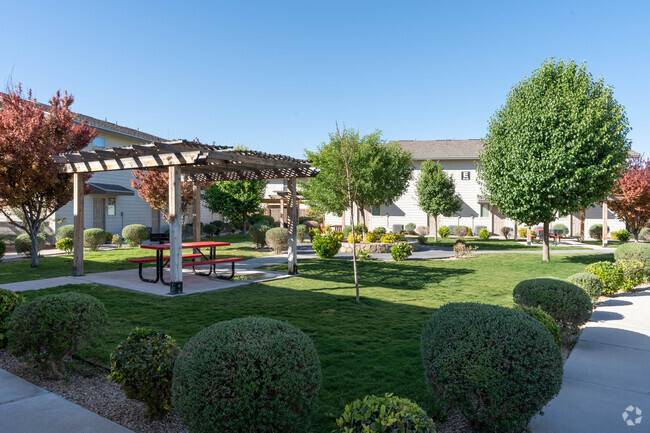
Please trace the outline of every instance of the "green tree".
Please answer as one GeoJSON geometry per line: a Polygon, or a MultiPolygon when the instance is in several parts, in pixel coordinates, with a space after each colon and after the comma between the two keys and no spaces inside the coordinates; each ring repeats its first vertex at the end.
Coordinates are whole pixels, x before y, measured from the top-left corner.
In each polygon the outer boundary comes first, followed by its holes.
{"type": "Polygon", "coordinates": [[[420,168],[420,176],[416,183],[416,193],[419,206],[426,214],[434,217],[434,229],[436,243],[438,240],[438,232],[437,219],[439,215],[449,217],[456,213],[460,212],[462,208],[462,201],[460,195],[456,193],[454,181],[452,177],[444,172],[441,163],[434,161],[428,160],[423,162],[420,168]]]}
{"type": "Polygon", "coordinates": [[[247,216],[258,212],[260,205],[264,198],[267,181],[263,180],[237,180],[235,181],[229,181],[215,182],[202,193],[202,199],[209,210],[214,213],[219,213],[225,217],[231,222],[242,221],[243,225],[243,232],[246,236],[246,226],[247,216]]]}
{"type": "Polygon", "coordinates": [[[630,129],[624,108],[614,99],[612,88],[606,85],[602,78],[595,81],[584,65],[578,65],[573,61],[555,61],[551,59],[546,61],[531,75],[513,87],[504,105],[490,119],[484,146],[480,154],[479,177],[482,189],[489,201],[508,217],[531,226],[540,223],[544,223],[543,261],[550,261],[548,229],[557,216],[580,211],[605,198],[611,193],[620,172],[624,167],[630,144],[626,136],[630,129]]]}

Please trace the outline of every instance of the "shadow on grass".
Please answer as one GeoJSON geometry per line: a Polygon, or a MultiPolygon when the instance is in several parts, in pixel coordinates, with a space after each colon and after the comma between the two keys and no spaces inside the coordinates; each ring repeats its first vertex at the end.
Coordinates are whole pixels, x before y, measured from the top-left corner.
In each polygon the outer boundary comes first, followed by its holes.
{"type": "Polygon", "coordinates": [[[614,254],[606,253],[604,254],[601,253],[597,254],[578,254],[566,255],[562,259],[572,263],[578,263],[586,265],[597,262],[602,261],[614,261],[614,254]]]}

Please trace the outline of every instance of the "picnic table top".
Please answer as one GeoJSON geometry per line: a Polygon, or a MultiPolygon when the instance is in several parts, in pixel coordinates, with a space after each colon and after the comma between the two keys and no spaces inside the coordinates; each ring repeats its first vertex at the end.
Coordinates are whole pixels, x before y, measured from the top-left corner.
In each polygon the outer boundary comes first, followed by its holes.
{"type": "MultiPolygon", "coordinates": [[[[198,242],[184,242],[181,244],[183,249],[192,248],[202,248],[215,247],[228,246],[231,244],[228,242],[206,241],[200,241],[198,242]]],[[[141,245],[141,248],[147,249],[162,250],[170,250],[170,243],[165,243],[163,244],[151,244],[141,245]]]]}

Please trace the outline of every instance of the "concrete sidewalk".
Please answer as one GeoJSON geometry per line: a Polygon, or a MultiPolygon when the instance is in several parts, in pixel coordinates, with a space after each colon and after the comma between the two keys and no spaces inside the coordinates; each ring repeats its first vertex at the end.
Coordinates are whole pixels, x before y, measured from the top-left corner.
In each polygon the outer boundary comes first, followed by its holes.
{"type": "Polygon", "coordinates": [[[0,368],[0,431],[15,433],[62,433],[133,433],[132,431],[119,425],[61,397],[22,379],[0,368]]]}
{"type": "Polygon", "coordinates": [[[611,298],[602,298],[565,364],[562,391],[543,409],[544,415],[535,417],[529,426],[533,433],[556,433],[560,432],[585,433],[650,432],[650,289],[642,292],[625,294],[611,298]]]}

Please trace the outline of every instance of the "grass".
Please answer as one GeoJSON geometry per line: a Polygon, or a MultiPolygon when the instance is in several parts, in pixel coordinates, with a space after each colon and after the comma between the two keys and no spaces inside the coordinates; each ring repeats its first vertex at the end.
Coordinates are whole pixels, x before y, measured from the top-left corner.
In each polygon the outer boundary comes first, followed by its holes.
{"type": "MultiPolygon", "coordinates": [[[[524,242],[518,242],[513,240],[495,239],[490,239],[484,240],[476,238],[464,238],[468,246],[479,246],[479,251],[492,250],[542,250],[541,244],[534,244],[529,246],[524,242]]],[[[438,242],[435,242],[435,237],[428,237],[428,244],[432,246],[453,247],[458,238],[439,238],[438,242]]],[[[551,245],[551,250],[564,250],[585,249],[584,247],[574,246],[555,246],[551,245]]]]}
{"type": "MultiPolygon", "coordinates": [[[[7,283],[64,276],[70,276],[72,272],[73,260],[72,255],[63,255],[61,256],[46,256],[39,258],[39,268],[30,268],[30,260],[23,260],[0,263],[0,283],[7,283]]],[[[137,247],[122,247],[124,248],[93,252],[84,252],[84,274],[132,269],[137,270],[137,265],[128,262],[128,258],[155,257],[155,251],[142,249],[137,247]]],[[[236,244],[226,247],[217,247],[216,252],[217,258],[226,257],[241,257],[245,260],[264,255],[268,253],[255,251],[251,246],[237,245],[236,244]]],[[[185,249],[183,253],[191,253],[192,249],[185,249]]],[[[153,268],[155,263],[145,265],[153,268]]]]}
{"type": "MultiPolygon", "coordinates": [[[[607,248],[614,248],[612,249],[618,248],[618,247],[623,244],[619,241],[615,240],[608,240],[608,243],[607,248]]],[[[585,240],[583,243],[591,245],[600,246],[602,247],[602,241],[592,240],[585,240]]]]}
{"type": "Polygon", "coordinates": [[[301,260],[299,264],[300,276],[264,283],[257,283],[224,291],[169,298],[93,285],[68,286],[23,293],[28,300],[46,294],[74,291],[90,294],[100,299],[109,312],[108,330],[100,344],[86,351],[85,356],[108,365],[110,351],[136,326],[165,330],[183,346],[197,331],[218,321],[254,315],[287,321],[310,335],[318,349],[323,375],[318,411],[315,420],[317,433],[331,432],[335,426],[334,418],[342,413],[344,405],[365,395],[391,393],[417,401],[431,414],[436,414],[436,404],[425,384],[419,346],[421,329],[435,309],[448,302],[478,302],[512,306],[512,289],[520,280],[542,276],[566,277],[582,270],[588,263],[613,258],[612,254],[588,254],[554,255],[549,263],[542,262],[540,256],[524,254],[487,254],[461,260],[447,260],[358,263],[362,304],[355,302],[351,262],[336,260],[301,260]]]}

